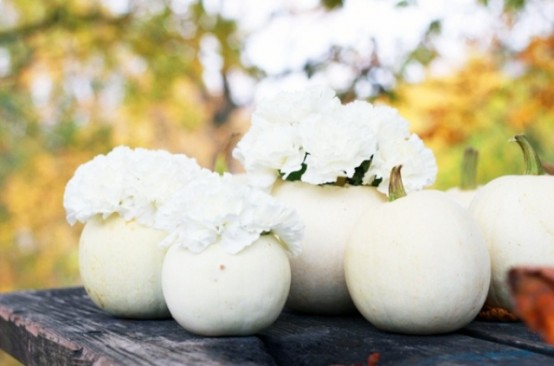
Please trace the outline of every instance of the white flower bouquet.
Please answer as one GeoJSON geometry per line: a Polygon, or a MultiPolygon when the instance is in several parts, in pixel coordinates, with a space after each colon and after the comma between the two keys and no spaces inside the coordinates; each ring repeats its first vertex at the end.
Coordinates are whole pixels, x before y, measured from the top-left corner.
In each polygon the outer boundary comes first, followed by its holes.
{"type": "Polygon", "coordinates": [[[332,90],[322,87],[312,87],[299,92],[284,92],[261,102],[253,113],[251,127],[238,144],[233,154],[244,166],[253,184],[269,189],[278,178],[290,181],[300,181],[316,185],[329,184],[374,186],[384,194],[388,193],[388,177],[393,166],[402,165],[406,192],[417,190],[433,183],[437,172],[437,165],[432,151],[425,147],[418,135],[409,133],[409,124],[394,109],[384,106],[375,106],[363,101],[355,101],[345,105],[340,102],[332,90]]]}
{"type": "Polygon", "coordinates": [[[226,253],[236,254],[251,245],[263,235],[273,235],[292,256],[300,254],[300,243],[303,231],[303,225],[295,211],[289,208],[265,192],[241,183],[228,174],[222,176],[211,174],[196,180],[187,185],[185,189],[178,190],[165,205],[161,205],[156,227],[169,233],[161,244],[163,246],[179,245],[195,253],[200,253],[212,244],[219,244],[226,253]]]}
{"type": "Polygon", "coordinates": [[[74,175],[66,185],[63,204],[66,212],[67,221],[72,225],[78,222],[85,223],[98,214],[105,220],[111,215],[117,214],[127,221],[135,220],[142,225],[153,227],[158,210],[168,199],[171,195],[181,187],[201,176],[211,174],[207,169],[203,169],[192,159],[182,154],[172,154],[163,150],[151,150],[140,148],[134,149],[124,146],[118,146],[106,155],[99,155],[90,161],[79,166],[74,175]]]}

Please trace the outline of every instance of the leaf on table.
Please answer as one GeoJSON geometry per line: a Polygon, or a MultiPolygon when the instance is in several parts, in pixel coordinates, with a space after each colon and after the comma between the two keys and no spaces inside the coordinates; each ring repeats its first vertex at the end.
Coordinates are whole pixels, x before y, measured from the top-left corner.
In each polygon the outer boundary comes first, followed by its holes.
{"type": "MultiPolygon", "coordinates": [[[[380,358],[380,353],[378,352],[372,352],[368,357],[367,362],[367,366],[378,366],[378,362],[380,358]]],[[[362,363],[356,363],[354,364],[349,365],[351,366],[364,366],[364,364],[362,363]]],[[[344,366],[342,365],[329,365],[332,366],[344,366]]]]}
{"type": "Polygon", "coordinates": [[[518,267],[510,270],[508,274],[509,283],[514,302],[514,308],[516,313],[526,324],[531,329],[539,333],[547,343],[554,344],[554,267],[518,267]]]}
{"type": "Polygon", "coordinates": [[[376,352],[374,352],[368,357],[368,361],[367,365],[370,366],[377,366],[378,362],[380,358],[380,353],[376,352]]]}

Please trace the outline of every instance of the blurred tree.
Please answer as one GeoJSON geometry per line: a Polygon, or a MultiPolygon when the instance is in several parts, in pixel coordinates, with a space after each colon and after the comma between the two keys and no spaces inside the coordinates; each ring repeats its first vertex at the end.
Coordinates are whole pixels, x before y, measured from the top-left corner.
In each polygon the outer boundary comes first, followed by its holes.
{"type": "Polygon", "coordinates": [[[0,281],[0,292],[16,288],[36,288],[79,283],[76,265],[76,244],[80,227],[71,229],[65,222],[62,201],[64,187],[78,165],[118,144],[183,151],[207,167],[211,165],[230,134],[223,125],[232,120],[236,107],[226,87],[221,94],[210,93],[205,83],[205,66],[202,57],[220,55],[223,61],[220,74],[223,84],[227,85],[226,70],[244,68],[240,62],[240,40],[235,34],[235,23],[205,10],[202,2],[188,2],[184,9],[176,1],[158,2],[132,1],[120,9],[105,1],[54,0],[33,4],[26,1],[0,1],[0,281]]]}
{"type": "Polygon", "coordinates": [[[516,134],[525,133],[530,139],[547,165],[554,161],[554,34],[547,37],[536,38],[521,52],[514,55],[510,62],[518,64],[518,76],[505,71],[503,60],[492,54],[476,54],[460,71],[449,77],[430,78],[416,85],[402,84],[395,90],[396,98],[393,102],[412,123],[413,128],[433,147],[438,160],[440,171],[437,187],[444,188],[459,185],[459,166],[465,147],[472,146],[480,151],[478,179],[481,184],[504,174],[521,174],[523,170],[523,160],[518,146],[508,146],[508,140],[516,134]]]}
{"type": "Polygon", "coordinates": [[[75,1],[50,1],[30,6],[24,1],[2,2],[4,23],[16,23],[0,31],[0,52],[9,62],[9,66],[2,76],[0,99],[3,120],[7,122],[1,134],[14,142],[17,134],[33,132],[50,149],[62,148],[73,143],[77,133],[82,130],[96,130],[100,133],[113,129],[113,120],[126,121],[116,132],[110,131],[107,145],[130,142],[136,139],[135,143],[175,147],[180,141],[172,141],[175,129],[196,129],[207,121],[228,119],[230,98],[211,95],[203,83],[204,68],[201,61],[203,53],[221,53],[223,60],[221,77],[226,78],[225,69],[242,68],[238,56],[240,44],[227,41],[234,36],[235,24],[215,14],[207,14],[201,2],[193,3],[184,11],[174,9],[176,2],[129,2],[127,8],[110,10],[100,1],[85,2],[75,1]]]}

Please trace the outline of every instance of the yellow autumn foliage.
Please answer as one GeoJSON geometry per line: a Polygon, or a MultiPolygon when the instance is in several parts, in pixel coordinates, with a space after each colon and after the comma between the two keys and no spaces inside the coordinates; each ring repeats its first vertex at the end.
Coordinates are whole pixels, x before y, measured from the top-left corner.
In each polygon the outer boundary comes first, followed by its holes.
{"type": "Polygon", "coordinates": [[[554,162],[554,37],[536,39],[515,60],[524,71],[522,75],[512,75],[502,70],[492,54],[476,54],[456,73],[448,77],[436,78],[430,77],[418,84],[401,84],[396,91],[397,98],[393,103],[412,124],[413,131],[419,134],[434,151],[439,165],[439,173],[435,187],[443,189],[460,185],[460,167],[464,149],[469,146],[479,150],[478,181],[483,184],[496,177],[507,174],[521,174],[523,170],[523,158],[517,145],[507,143],[514,135],[525,133],[536,147],[545,162],[554,162]]]}

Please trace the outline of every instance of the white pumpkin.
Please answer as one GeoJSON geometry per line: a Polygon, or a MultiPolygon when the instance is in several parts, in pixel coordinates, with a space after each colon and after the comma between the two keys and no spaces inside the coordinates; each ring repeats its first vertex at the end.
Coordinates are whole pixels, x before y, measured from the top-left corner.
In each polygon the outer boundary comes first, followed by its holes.
{"type": "Polygon", "coordinates": [[[509,269],[518,266],[554,266],[554,219],[552,205],[554,201],[554,176],[543,175],[543,169],[540,160],[529,143],[524,136],[516,136],[515,139],[522,147],[527,167],[527,175],[515,175],[499,177],[491,181],[482,188],[474,198],[469,208],[470,212],[475,218],[481,227],[491,255],[492,271],[492,278],[487,303],[492,306],[513,310],[513,303],[507,278],[509,269]]]}
{"type": "Polygon", "coordinates": [[[117,316],[135,318],[162,318],[170,315],[164,300],[161,284],[161,268],[166,250],[158,245],[166,236],[165,232],[144,226],[134,221],[127,222],[115,214],[106,219],[96,216],[87,221],[81,234],[79,245],[79,269],[82,282],[89,296],[95,304],[110,314],[117,316]]]}
{"type": "Polygon", "coordinates": [[[447,190],[446,193],[456,202],[460,205],[465,208],[469,207],[478,190],[478,189],[465,190],[458,187],[454,187],[447,190]]]}
{"type": "Polygon", "coordinates": [[[446,193],[433,190],[422,190],[399,198],[376,209],[366,211],[354,228],[345,253],[345,273],[347,285],[356,307],[368,321],[381,330],[410,334],[435,334],[453,331],[466,325],[478,314],[486,298],[490,280],[490,256],[478,226],[465,209],[453,201],[446,193]]]}
{"type": "Polygon", "coordinates": [[[251,335],[267,327],[276,320],[284,306],[290,286],[290,265],[284,249],[273,236],[264,235],[251,245],[236,254],[230,254],[217,244],[212,244],[200,253],[194,253],[182,246],[174,245],[168,251],[163,264],[162,275],[163,292],[172,316],[184,328],[194,333],[207,336],[251,335]]]}
{"type": "Polygon", "coordinates": [[[527,139],[524,135],[517,135],[513,140],[517,142],[522,150],[526,166],[526,175],[514,175],[497,178],[486,184],[474,198],[469,208],[470,213],[474,216],[484,234],[491,255],[492,271],[491,283],[487,303],[492,306],[513,310],[513,302],[508,283],[508,273],[510,269],[519,266],[554,266],[554,221],[552,215],[552,202],[554,202],[554,177],[545,175],[540,159],[527,139]]]}
{"type": "Polygon", "coordinates": [[[510,269],[517,266],[554,266],[554,218],[553,213],[554,193],[554,177],[548,176],[504,176],[493,180],[484,186],[474,198],[469,209],[480,225],[490,250],[492,265],[492,280],[489,295],[487,301],[489,305],[513,310],[513,305],[507,278],[507,274],[510,269]]]}
{"type": "Polygon", "coordinates": [[[272,194],[284,203],[296,210],[305,225],[304,237],[302,241],[302,253],[291,260],[292,279],[290,292],[286,306],[291,309],[302,312],[318,314],[341,314],[350,312],[355,310],[345,282],[343,262],[346,243],[354,224],[365,210],[372,210],[386,201],[386,196],[380,193],[374,187],[360,186],[348,186],[342,187],[330,185],[317,186],[301,182],[291,182],[281,181],[275,185],[272,194]]]}

